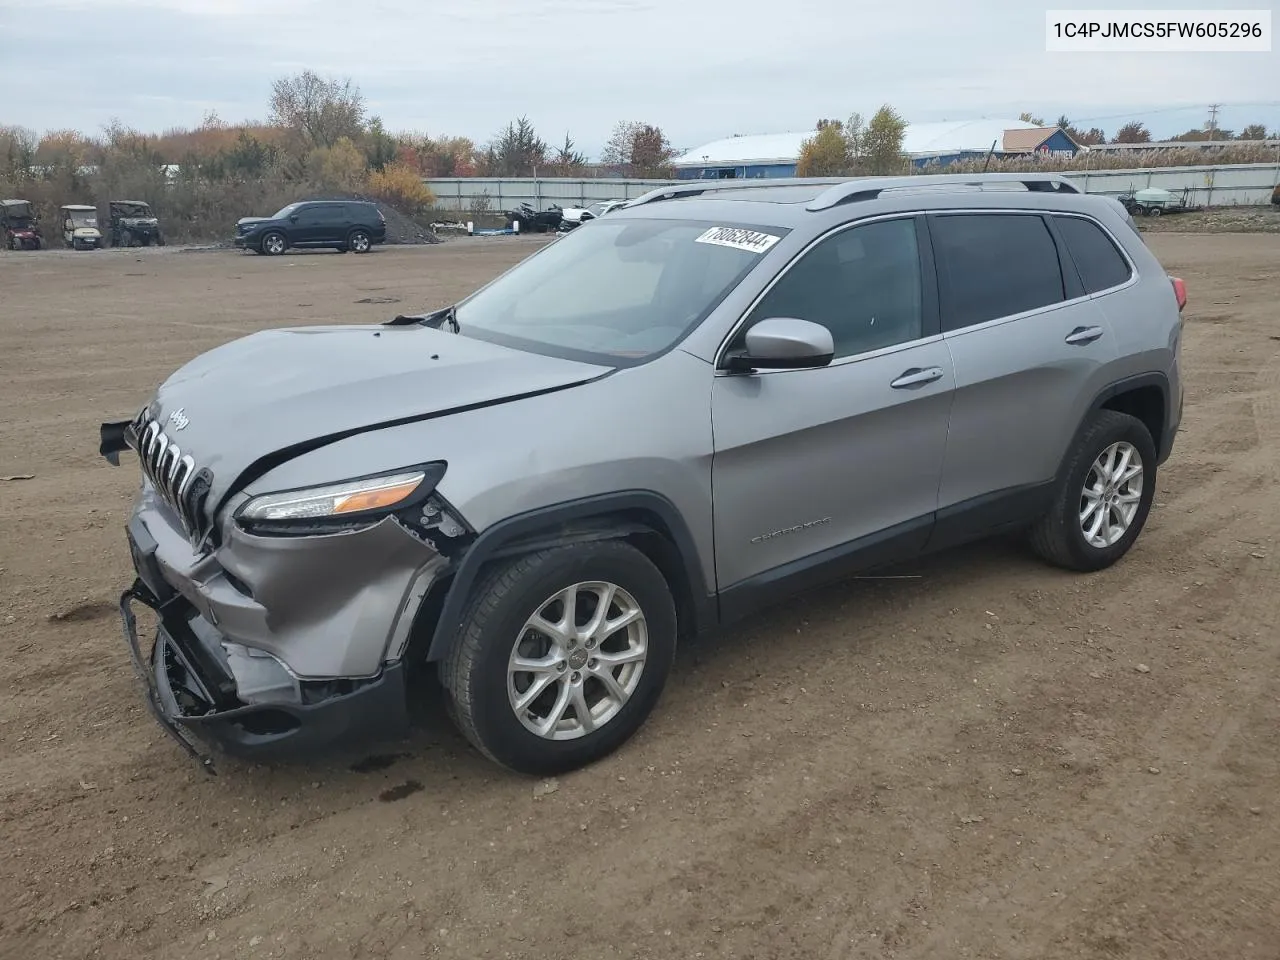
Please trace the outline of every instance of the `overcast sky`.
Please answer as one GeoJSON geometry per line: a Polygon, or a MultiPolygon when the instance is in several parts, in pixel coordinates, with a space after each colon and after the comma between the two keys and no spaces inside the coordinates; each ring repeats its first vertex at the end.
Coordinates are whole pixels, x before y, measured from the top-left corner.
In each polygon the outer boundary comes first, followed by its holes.
{"type": "MultiPolygon", "coordinates": [[[[389,129],[468,135],[482,142],[515,116],[526,113],[546,140],[557,144],[567,131],[593,156],[619,118],[662,125],[676,148],[692,148],[723,135],[810,129],[817,117],[873,112],[880,103],[891,102],[910,120],[1012,118],[1025,108],[1052,120],[1060,114],[1111,133],[1129,115],[1145,121],[1159,138],[1204,122],[1209,102],[1224,103],[1219,125],[1237,129],[1253,121],[1280,129],[1280,100],[1237,106],[1280,96],[1280,54],[1046,54],[1043,5],[1025,0],[926,0],[861,5],[841,0],[435,0],[0,0],[0,121],[43,130],[71,127],[97,133],[112,117],[144,130],[196,125],[209,109],[230,121],[265,117],[272,78],[305,69],[354,79],[389,129]]],[[[1269,3],[1198,0],[1194,7],[1266,7],[1269,3]]],[[[1129,0],[1127,8],[1162,6],[1129,0]]]]}

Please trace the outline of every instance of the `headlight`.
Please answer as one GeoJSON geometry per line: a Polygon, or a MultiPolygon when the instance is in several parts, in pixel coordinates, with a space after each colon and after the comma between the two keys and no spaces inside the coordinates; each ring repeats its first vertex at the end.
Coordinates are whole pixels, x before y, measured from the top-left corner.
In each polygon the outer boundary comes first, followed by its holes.
{"type": "Polygon", "coordinates": [[[352,520],[372,519],[394,510],[412,505],[432,492],[444,473],[445,464],[436,463],[388,474],[321,486],[261,495],[249,501],[237,513],[238,519],[260,523],[287,523],[291,521],[323,520],[327,519],[352,520]]]}

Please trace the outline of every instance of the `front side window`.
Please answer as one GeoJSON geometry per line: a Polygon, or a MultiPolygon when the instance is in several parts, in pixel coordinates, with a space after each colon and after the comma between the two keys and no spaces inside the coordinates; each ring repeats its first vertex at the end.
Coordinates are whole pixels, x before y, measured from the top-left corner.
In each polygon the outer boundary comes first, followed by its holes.
{"type": "Polygon", "coordinates": [[[942,292],[943,330],[953,330],[1048,306],[1065,300],[1063,279],[1056,245],[1043,219],[1039,215],[1013,214],[962,214],[934,216],[930,228],[942,292]]]}
{"type": "Polygon", "coordinates": [[[851,356],[919,339],[923,334],[923,301],[920,260],[915,220],[907,218],[868,223],[842,231],[817,243],[785,272],[751,312],[740,338],[753,323],[772,317],[793,317],[821,324],[832,332],[836,358],[851,356]]]}
{"type": "Polygon", "coordinates": [[[774,227],[631,218],[603,220],[567,234],[456,306],[461,334],[518,348],[611,364],[643,359],[668,349],[705,318],[788,230],[774,227]]]}

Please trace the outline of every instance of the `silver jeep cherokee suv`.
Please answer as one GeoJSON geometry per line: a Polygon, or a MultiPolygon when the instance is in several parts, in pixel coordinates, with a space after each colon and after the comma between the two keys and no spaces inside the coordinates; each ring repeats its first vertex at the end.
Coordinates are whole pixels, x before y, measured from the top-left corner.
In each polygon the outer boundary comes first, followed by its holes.
{"type": "Polygon", "coordinates": [[[996,175],[694,183],[659,189],[552,243],[455,306],[378,325],[308,327],[261,332],[216,348],[175,372],[134,420],[103,425],[101,452],[114,463],[127,445],[139,454],[144,480],[127,532],[138,579],[120,600],[126,636],[155,717],[198,757],[202,740],[256,758],[401,730],[414,689],[405,671],[436,668],[460,730],[487,757],[517,771],[543,774],[575,768],[613,751],[637,730],[658,700],[680,639],[732,622],[798,589],[1003,531],[1024,530],[1042,558],[1075,571],[1097,571],[1121,559],[1140,534],[1181,417],[1181,281],[1167,276],[1117,201],[1083,195],[1060,176],[996,175]],[[133,600],[158,612],[159,628],[149,656],[137,639],[133,600]]]}

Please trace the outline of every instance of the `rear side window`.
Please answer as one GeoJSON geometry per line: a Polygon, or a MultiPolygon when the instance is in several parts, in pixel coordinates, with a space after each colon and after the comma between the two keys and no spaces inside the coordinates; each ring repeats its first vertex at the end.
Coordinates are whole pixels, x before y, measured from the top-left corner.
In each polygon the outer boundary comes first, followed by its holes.
{"type": "Polygon", "coordinates": [[[1037,215],[1013,214],[965,214],[934,216],[930,225],[941,289],[943,330],[953,330],[1059,303],[1065,299],[1063,279],[1056,245],[1043,219],[1037,215]]]}
{"type": "Polygon", "coordinates": [[[1131,276],[1129,264],[1103,229],[1091,221],[1077,217],[1057,217],[1056,225],[1079,272],[1086,291],[1091,294],[1117,286],[1126,282],[1131,276]]]}

